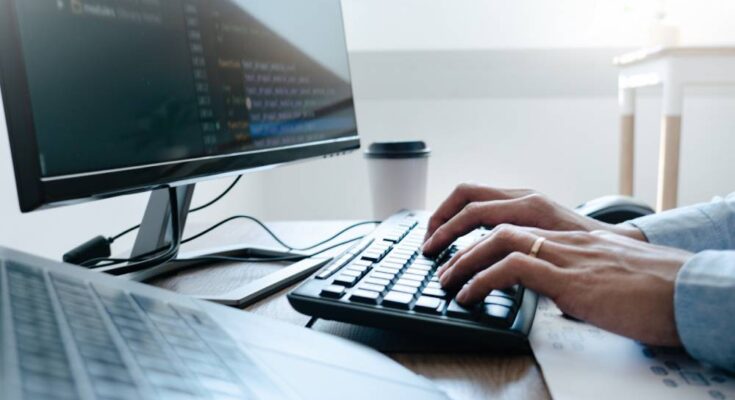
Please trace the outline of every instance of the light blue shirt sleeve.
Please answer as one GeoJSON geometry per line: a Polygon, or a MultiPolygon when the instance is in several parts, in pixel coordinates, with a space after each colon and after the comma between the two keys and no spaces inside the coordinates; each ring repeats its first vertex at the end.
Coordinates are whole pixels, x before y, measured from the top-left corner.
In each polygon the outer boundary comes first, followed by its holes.
{"type": "Polygon", "coordinates": [[[674,300],[675,316],[678,332],[685,349],[695,358],[735,372],[735,250],[735,192],[725,199],[717,198],[711,202],[673,210],[636,219],[628,223],[639,228],[650,243],[679,248],[697,253],[679,270],[676,281],[674,300]]]}

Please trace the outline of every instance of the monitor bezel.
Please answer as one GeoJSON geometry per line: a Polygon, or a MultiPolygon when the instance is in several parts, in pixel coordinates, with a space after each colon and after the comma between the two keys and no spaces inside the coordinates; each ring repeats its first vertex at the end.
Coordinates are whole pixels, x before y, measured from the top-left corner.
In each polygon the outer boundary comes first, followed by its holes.
{"type": "MultiPolygon", "coordinates": [[[[256,168],[279,165],[296,161],[353,151],[361,146],[356,130],[340,138],[301,144],[219,156],[168,162],[162,165],[138,166],[133,168],[94,173],[79,174],[50,179],[42,177],[28,84],[14,0],[0,0],[0,83],[20,209],[24,212],[129,194],[154,190],[163,186],[193,183],[256,168]]],[[[354,111],[354,95],[350,100],[354,111]]]]}

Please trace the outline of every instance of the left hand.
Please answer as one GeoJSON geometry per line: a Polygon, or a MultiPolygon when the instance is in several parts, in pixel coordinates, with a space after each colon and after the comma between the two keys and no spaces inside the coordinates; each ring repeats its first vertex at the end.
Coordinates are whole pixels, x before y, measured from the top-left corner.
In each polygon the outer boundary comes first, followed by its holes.
{"type": "Polygon", "coordinates": [[[673,303],[675,282],[678,271],[693,254],[682,250],[653,245],[605,231],[582,232],[578,231],[552,231],[501,224],[482,240],[458,253],[439,269],[440,283],[447,288],[462,288],[455,299],[462,304],[472,304],[482,301],[491,290],[504,288],[519,284],[548,297],[565,313],[607,330],[653,345],[680,345],[676,328],[673,303]],[[538,237],[546,238],[536,258],[529,256],[529,251],[538,237]]]}

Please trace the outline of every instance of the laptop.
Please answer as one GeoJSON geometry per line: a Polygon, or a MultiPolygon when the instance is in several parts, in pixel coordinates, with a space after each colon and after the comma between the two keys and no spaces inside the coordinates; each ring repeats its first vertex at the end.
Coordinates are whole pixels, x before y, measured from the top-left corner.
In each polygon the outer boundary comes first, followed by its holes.
{"type": "Polygon", "coordinates": [[[341,339],[220,305],[191,298],[146,285],[0,247],[0,384],[3,399],[200,399],[447,399],[445,395],[426,379],[409,371],[387,357],[369,348],[341,339]]]}

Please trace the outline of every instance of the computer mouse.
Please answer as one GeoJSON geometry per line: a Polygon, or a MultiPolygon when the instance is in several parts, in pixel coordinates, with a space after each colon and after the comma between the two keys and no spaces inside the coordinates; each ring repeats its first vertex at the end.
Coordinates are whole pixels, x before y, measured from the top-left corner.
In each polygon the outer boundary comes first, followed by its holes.
{"type": "Polygon", "coordinates": [[[574,210],[578,213],[607,223],[616,224],[654,213],[654,211],[650,206],[643,202],[628,196],[616,195],[610,195],[594,199],[582,204],[574,210]]]}

